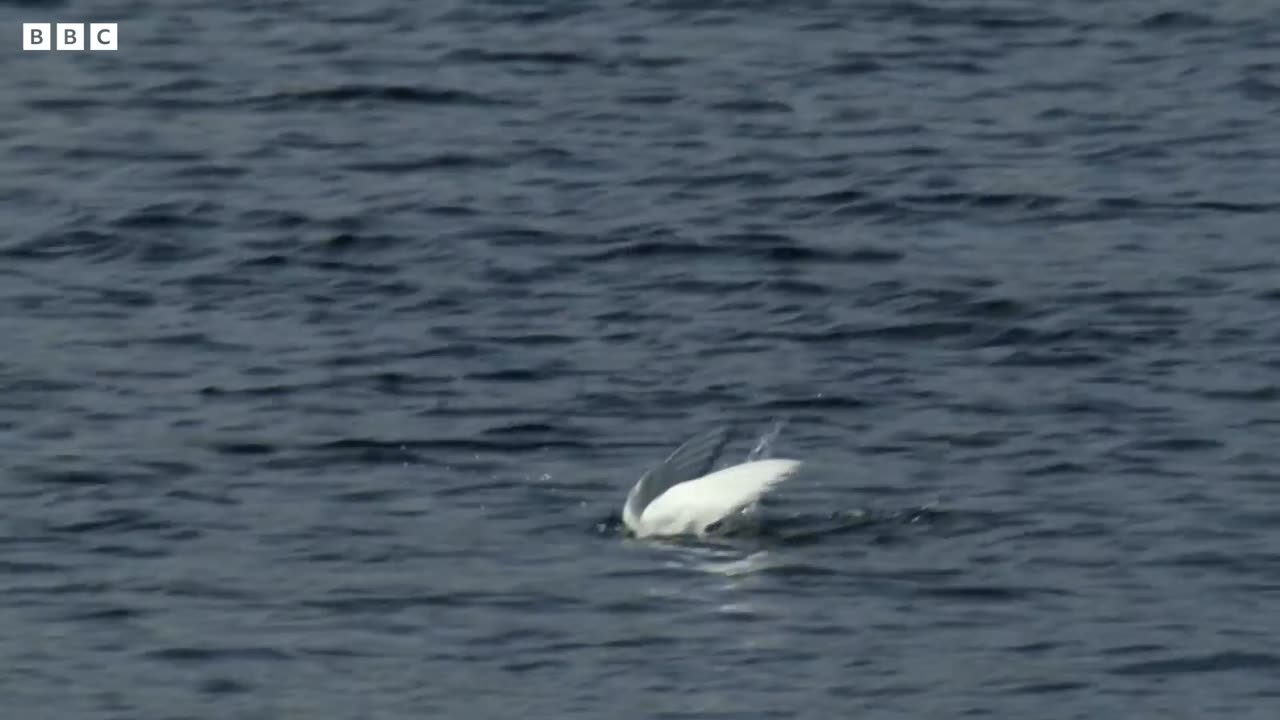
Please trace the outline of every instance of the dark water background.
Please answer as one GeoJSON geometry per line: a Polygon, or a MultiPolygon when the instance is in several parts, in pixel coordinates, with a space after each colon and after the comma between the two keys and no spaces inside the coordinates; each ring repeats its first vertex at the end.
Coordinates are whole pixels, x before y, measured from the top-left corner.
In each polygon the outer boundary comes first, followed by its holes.
{"type": "Polygon", "coordinates": [[[1273,2],[642,1],[7,2],[0,4],[0,713],[16,719],[341,718],[1274,718],[1280,715],[1280,611],[1280,11],[1273,2]],[[805,540],[749,539],[717,546],[634,543],[611,525],[632,480],[690,434],[724,418],[744,425],[733,460],[776,420],[788,420],[773,452],[809,461],[768,510],[805,540]],[[119,21],[117,53],[22,53],[20,22],[119,21]]]}

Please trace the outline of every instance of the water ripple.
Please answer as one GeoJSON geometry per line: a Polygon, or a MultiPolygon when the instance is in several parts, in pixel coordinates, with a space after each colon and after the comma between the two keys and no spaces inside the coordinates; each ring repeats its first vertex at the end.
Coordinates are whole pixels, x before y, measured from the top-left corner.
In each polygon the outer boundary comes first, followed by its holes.
{"type": "MultiPolygon", "coordinates": [[[[996,3],[678,0],[419,3],[210,4],[182,1],[163,7],[119,7],[120,51],[6,55],[0,119],[0,334],[0,574],[0,692],[14,717],[511,717],[887,717],[1095,717],[1118,698],[1158,716],[1275,717],[1277,560],[1277,264],[1274,242],[1278,17],[1260,4],[996,3]],[[805,470],[767,499],[760,528],[709,541],[641,542],[624,535],[620,507],[631,483],[696,429],[727,420],[754,429],[726,450],[726,464],[758,451],[806,460],[805,470]]],[[[66,2],[0,2],[11,23],[76,19],[31,15],[66,2]]]]}

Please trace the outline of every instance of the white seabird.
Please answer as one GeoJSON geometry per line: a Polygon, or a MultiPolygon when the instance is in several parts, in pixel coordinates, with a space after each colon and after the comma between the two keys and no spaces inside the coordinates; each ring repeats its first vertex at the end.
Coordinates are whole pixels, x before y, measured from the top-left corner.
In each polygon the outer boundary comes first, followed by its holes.
{"type": "Polygon", "coordinates": [[[624,524],[636,537],[652,537],[690,535],[704,536],[713,531],[731,529],[737,522],[748,520],[754,512],[761,497],[772,488],[793,475],[801,465],[800,461],[784,459],[769,459],[749,461],[707,474],[729,438],[729,428],[721,427],[702,433],[685,442],[662,463],[643,475],[629,492],[622,512],[624,524]]]}

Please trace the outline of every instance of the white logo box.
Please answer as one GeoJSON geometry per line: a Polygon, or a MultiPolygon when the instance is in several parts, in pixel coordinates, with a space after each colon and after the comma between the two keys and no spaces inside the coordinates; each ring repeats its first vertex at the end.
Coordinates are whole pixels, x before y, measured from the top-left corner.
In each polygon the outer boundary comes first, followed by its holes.
{"type": "Polygon", "coordinates": [[[29,51],[46,51],[52,49],[70,51],[81,51],[87,49],[91,51],[114,51],[118,49],[117,23],[88,23],[86,28],[86,23],[23,23],[23,49],[29,51]]]}

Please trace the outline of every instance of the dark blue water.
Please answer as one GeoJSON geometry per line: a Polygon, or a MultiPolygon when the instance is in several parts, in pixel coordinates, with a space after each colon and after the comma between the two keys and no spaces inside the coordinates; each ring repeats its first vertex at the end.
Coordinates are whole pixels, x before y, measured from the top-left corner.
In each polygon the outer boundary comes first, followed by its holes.
{"type": "Polygon", "coordinates": [[[0,5],[0,697],[4,717],[29,719],[698,718],[1267,718],[1280,711],[1280,60],[1280,11],[1266,3],[561,0],[548,2],[8,2],[0,5]],[[631,482],[689,435],[722,420],[743,426],[728,461],[783,419],[773,452],[808,464],[770,499],[771,533],[712,544],[635,542],[617,532],[616,517],[631,482]],[[117,53],[22,53],[20,22],[119,22],[117,53]]]}

